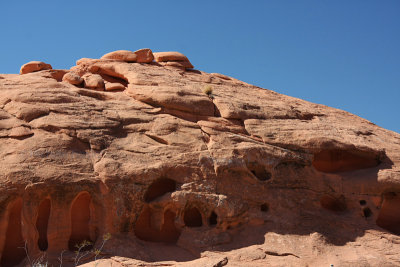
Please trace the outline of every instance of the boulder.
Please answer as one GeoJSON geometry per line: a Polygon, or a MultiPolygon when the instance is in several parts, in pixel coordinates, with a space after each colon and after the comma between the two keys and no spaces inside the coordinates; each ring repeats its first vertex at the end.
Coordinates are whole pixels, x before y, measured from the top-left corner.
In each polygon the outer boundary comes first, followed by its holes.
{"type": "Polygon", "coordinates": [[[125,86],[123,84],[119,83],[106,83],[105,86],[105,90],[108,91],[123,90],[125,89],[125,86]]]}
{"type": "Polygon", "coordinates": [[[156,62],[160,62],[175,61],[189,61],[187,57],[183,54],[178,52],[158,52],[153,54],[156,62]]]}
{"type": "Polygon", "coordinates": [[[20,74],[25,74],[43,70],[47,70],[52,69],[52,66],[43,62],[39,61],[32,61],[23,65],[20,70],[20,74]]]}
{"type": "Polygon", "coordinates": [[[190,62],[186,56],[181,53],[177,52],[156,52],[158,53],[154,53],[155,61],[159,63],[164,66],[168,66],[180,68],[185,69],[189,69],[193,68],[193,66],[190,62]]]}
{"type": "Polygon", "coordinates": [[[118,50],[106,54],[101,57],[101,59],[109,59],[122,61],[129,62],[136,62],[137,60],[137,54],[131,51],[127,50],[118,50]]]}
{"type": "Polygon", "coordinates": [[[86,88],[100,90],[104,90],[105,86],[103,78],[100,75],[96,74],[87,74],[83,76],[85,89],[86,88]]]}
{"type": "Polygon", "coordinates": [[[73,85],[78,85],[82,84],[83,80],[79,75],[73,72],[68,72],[63,76],[62,81],[67,82],[73,85]]]}
{"type": "Polygon", "coordinates": [[[183,69],[192,69],[193,67],[193,65],[188,61],[170,61],[166,62],[158,62],[162,65],[165,66],[175,67],[183,69]]]}
{"type": "Polygon", "coordinates": [[[144,48],[142,49],[140,49],[134,52],[137,56],[136,62],[141,63],[149,63],[153,61],[154,60],[154,56],[151,50],[152,49],[144,48]]]}

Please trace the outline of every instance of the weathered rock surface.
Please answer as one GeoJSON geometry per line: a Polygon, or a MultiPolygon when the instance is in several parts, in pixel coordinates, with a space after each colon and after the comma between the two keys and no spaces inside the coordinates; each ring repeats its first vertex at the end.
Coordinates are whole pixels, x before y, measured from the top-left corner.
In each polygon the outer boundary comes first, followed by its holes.
{"type": "Polygon", "coordinates": [[[152,62],[154,59],[153,53],[152,53],[151,49],[145,48],[138,50],[134,52],[127,50],[119,50],[108,53],[104,55],[101,59],[106,59],[117,60],[127,62],[148,63],[152,62]]]}
{"type": "Polygon", "coordinates": [[[161,65],[166,66],[176,67],[185,69],[189,69],[193,68],[193,66],[190,62],[188,58],[183,54],[178,52],[174,52],[170,51],[172,52],[160,52],[154,53],[154,57],[155,61],[160,63],[161,65]]]}
{"type": "Polygon", "coordinates": [[[183,54],[178,52],[170,51],[172,52],[158,52],[154,53],[155,60],[158,62],[177,61],[189,61],[187,57],[183,54]]]}
{"type": "Polygon", "coordinates": [[[150,63],[154,60],[154,56],[151,49],[145,48],[141,49],[140,49],[134,52],[137,56],[136,62],[139,63],[150,63]]]}
{"type": "MultiPolygon", "coordinates": [[[[400,135],[384,129],[347,112],[308,102],[254,86],[224,75],[169,67],[153,62],[141,64],[109,59],[82,59],[69,71],[85,79],[85,88],[62,81],[66,71],[46,70],[25,75],[1,74],[0,82],[0,266],[26,266],[27,258],[23,248],[25,243],[31,260],[42,257],[56,266],[63,250],[63,266],[74,266],[75,246],[85,240],[93,242],[93,247],[101,249],[99,266],[330,266],[398,266],[400,249],[400,135]],[[103,234],[111,233],[111,238],[102,248],[103,234]],[[203,93],[205,86],[212,87],[212,97],[203,93]],[[113,88],[120,88],[115,91],[96,91],[113,88]],[[92,85],[89,77],[97,77],[92,85]]],[[[95,259],[91,253],[79,262],[86,263],[95,259]]],[[[166,62],[178,59],[169,57],[166,62]]]]}
{"type": "Polygon", "coordinates": [[[68,82],[69,83],[73,85],[80,85],[82,84],[84,80],[80,76],[75,73],[71,72],[68,72],[63,76],[62,81],[68,82]]]}
{"type": "Polygon", "coordinates": [[[93,89],[102,91],[105,87],[105,84],[103,78],[98,74],[87,74],[83,76],[84,84],[85,88],[93,89]]]}
{"type": "Polygon", "coordinates": [[[107,59],[118,60],[128,62],[136,62],[137,58],[137,55],[131,51],[127,50],[117,50],[119,51],[114,51],[106,54],[101,57],[103,59],[107,59]]]}
{"type": "Polygon", "coordinates": [[[20,70],[20,74],[26,74],[28,73],[35,72],[43,70],[47,70],[52,69],[52,66],[49,64],[39,61],[32,61],[23,65],[20,70]]]}

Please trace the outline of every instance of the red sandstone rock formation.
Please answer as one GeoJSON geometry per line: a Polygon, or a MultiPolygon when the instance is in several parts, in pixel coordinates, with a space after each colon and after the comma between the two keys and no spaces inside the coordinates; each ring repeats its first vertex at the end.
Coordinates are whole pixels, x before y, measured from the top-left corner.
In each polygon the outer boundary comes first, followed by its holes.
{"type": "MultiPolygon", "coordinates": [[[[220,74],[211,74],[178,66],[150,62],[146,64],[107,59],[82,59],[70,70],[43,70],[22,75],[0,74],[0,266],[28,265],[24,244],[31,259],[37,259],[43,255],[45,260],[56,266],[63,250],[63,266],[73,266],[75,245],[85,240],[93,242],[95,249],[102,245],[102,235],[109,233],[113,236],[102,248],[100,266],[270,266],[394,266],[400,263],[400,135],[381,128],[361,118],[343,111],[311,103],[254,86],[220,74]],[[213,93],[204,94],[205,87],[213,93]]],[[[137,58],[153,58],[149,51],[137,53],[137,58]]],[[[92,261],[94,257],[84,257],[80,263],[92,261]]]]}

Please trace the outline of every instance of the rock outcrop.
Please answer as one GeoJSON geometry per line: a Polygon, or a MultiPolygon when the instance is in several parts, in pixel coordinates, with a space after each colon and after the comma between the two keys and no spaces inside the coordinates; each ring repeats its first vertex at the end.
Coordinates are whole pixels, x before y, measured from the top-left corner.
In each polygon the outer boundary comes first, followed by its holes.
{"type": "Polygon", "coordinates": [[[181,53],[177,52],[156,52],[158,53],[154,53],[154,55],[155,61],[160,63],[161,65],[166,66],[176,67],[185,69],[189,69],[193,68],[193,65],[192,65],[187,57],[181,53]]]}
{"type": "MultiPolygon", "coordinates": [[[[1,74],[0,83],[0,266],[25,266],[31,260],[40,259],[58,266],[61,253],[64,266],[74,266],[76,246],[87,240],[93,243],[84,248],[101,250],[99,266],[327,266],[400,266],[400,135],[384,129],[347,112],[308,102],[254,86],[221,74],[211,74],[185,67],[171,68],[164,63],[177,62],[185,65],[190,60],[175,53],[154,53],[155,63],[151,50],[139,50],[133,63],[120,59],[81,59],[69,70],[42,70],[25,75],[1,74]]],[[[96,259],[91,252],[79,262],[86,263],[96,259]]]]}
{"type": "Polygon", "coordinates": [[[52,66],[49,64],[39,61],[32,61],[23,65],[20,70],[20,74],[25,74],[29,73],[43,70],[47,70],[52,69],[52,66]]]}
{"type": "Polygon", "coordinates": [[[126,62],[148,63],[152,62],[155,59],[151,50],[147,48],[143,48],[145,49],[141,49],[134,52],[127,50],[120,50],[111,52],[104,55],[101,59],[105,59],[118,60],[126,62]]]}

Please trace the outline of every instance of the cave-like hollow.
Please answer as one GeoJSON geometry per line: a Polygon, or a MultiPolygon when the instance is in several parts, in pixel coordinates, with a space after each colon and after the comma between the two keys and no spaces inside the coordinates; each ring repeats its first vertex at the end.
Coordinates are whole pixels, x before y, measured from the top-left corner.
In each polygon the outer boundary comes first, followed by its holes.
{"type": "MultiPolygon", "coordinates": [[[[78,195],[78,197],[73,201],[70,212],[71,220],[71,233],[70,238],[68,244],[70,251],[76,251],[78,246],[79,246],[85,241],[92,242],[90,235],[89,228],[89,224],[91,217],[90,207],[91,199],[91,195],[87,192],[83,192],[78,195]]],[[[90,245],[85,247],[83,250],[92,248],[90,245]]]]}

